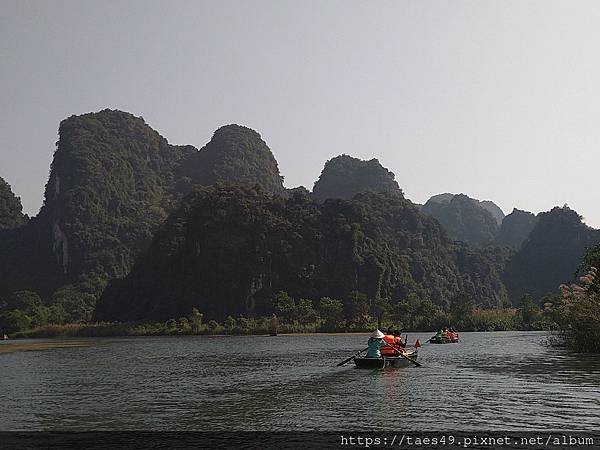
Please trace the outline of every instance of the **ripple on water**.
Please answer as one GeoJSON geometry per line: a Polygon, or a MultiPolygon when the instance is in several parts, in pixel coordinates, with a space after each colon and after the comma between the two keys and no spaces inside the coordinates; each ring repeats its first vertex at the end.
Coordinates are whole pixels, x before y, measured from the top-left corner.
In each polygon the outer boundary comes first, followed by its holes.
{"type": "MultiPolygon", "coordinates": [[[[423,346],[419,357],[424,367],[380,371],[356,370],[351,365],[336,367],[337,363],[365,345],[366,336],[338,335],[260,337],[199,337],[130,339],[93,341],[91,347],[3,355],[3,388],[0,394],[0,430],[25,429],[85,430],[96,429],[215,430],[328,430],[344,429],[485,430],[569,428],[595,430],[600,412],[600,364],[597,358],[569,353],[544,346],[544,333],[464,333],[460,344],[423,346]]],[[[430,334],[411,333],[410,339],[428,340],[430,334]]]]}

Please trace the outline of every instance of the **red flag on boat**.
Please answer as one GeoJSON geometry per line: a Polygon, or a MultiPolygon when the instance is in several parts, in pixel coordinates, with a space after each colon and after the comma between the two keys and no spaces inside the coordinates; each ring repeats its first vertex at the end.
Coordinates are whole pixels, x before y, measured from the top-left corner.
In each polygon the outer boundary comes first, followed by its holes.
{"type": "Polygon", "coordinates": [[[414,346],[416,348],[422,347],[421,346],[419,339],[417,339],[414,346]]]}

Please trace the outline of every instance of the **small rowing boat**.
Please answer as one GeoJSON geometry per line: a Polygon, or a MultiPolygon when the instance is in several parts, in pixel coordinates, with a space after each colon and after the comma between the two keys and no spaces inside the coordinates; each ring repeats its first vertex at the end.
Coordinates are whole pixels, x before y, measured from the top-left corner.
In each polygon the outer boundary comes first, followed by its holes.
{"type": "Polygon", "coordinates": [[[459,337],[458,333],[454,333],[447,336],[435,336],[428,341],[432,344],[441,344],[458,343],[459,341],[459,337]]]}
{"type": "MultiPolygon", "coordinates": [[[[388,367],[392,367],[395,368],[411,366],[413,364],[407,359],[401,356],[384,356],[380,358],[372,358],[356,356],[354,360],[356,367],[360,369],[380,369],[388,367]]],[[[405,351],[405,355],[412,360],[416,360],[418,353],[417,349],[409,349],[405,351]]]]}

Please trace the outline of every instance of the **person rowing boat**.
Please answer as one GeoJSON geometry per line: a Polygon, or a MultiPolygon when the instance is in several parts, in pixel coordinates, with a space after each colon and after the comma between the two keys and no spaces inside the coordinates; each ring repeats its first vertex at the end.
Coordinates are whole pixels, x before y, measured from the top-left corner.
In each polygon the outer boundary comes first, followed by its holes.
{"type": "Polygon", "coordinates": [[[385,335],[377,328],[370,336],[368,342],[368,348],[366,356],[368,358],[382,358],[381,351],[381,347],[389,346],[384,340],[385,335]]]}

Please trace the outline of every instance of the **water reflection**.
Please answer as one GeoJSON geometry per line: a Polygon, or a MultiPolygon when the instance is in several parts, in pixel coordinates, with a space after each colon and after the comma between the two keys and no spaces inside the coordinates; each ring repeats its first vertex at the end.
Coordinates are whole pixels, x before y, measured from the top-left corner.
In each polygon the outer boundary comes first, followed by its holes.
{"type": "MultiPolygon", "coordinates": [[[[588,429],[595,429],[600,411],[600,362],[594,357],[545,347],[543,333],[464,333],[462,343],[447,345],[425,345],[419,356],[424,367],[372,371],[356,370],[351,364],[338,368],[335,364],[364,346],[365,337],[356,335],[312,336],[144,338],[93,341],[91,347],[7,354],[0,357],[3,375],[0,396],[0,430],[48,429],[57,430],[129,429],[178,430],[271,430],[404,429],[423,430],[588,429]]],[[[411,343],[417,336],[423,343],[430,334],[411,334],[411,343]]]]}

